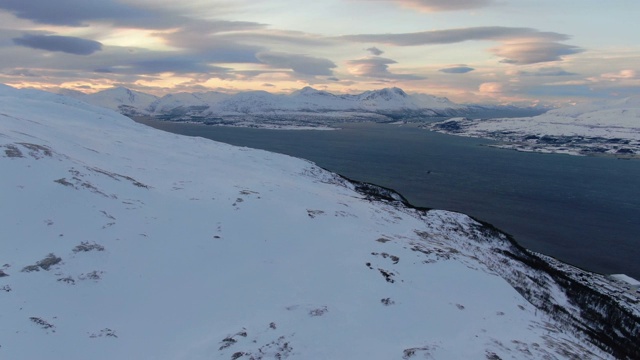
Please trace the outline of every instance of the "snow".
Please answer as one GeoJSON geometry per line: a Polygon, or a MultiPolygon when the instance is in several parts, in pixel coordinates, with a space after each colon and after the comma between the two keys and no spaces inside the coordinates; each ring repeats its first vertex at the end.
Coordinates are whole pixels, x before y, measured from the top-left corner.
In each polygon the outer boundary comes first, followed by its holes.
{"type": "MultiPolygon", "coordinates": [[[[614,358],[529,303],[514,287],[514,274],[526,274],[526,266],[501,253],[515,251],[502,235],[485,235],[477,222],[462,214],[440,211],[421,212],[397,203],[368,200],[353,184],[304,160],[258,150],[236,147],[199,138],[184,137],[150,129],[112,111],[59,95],[0,86],[0,186],[3,205],[0,209],[0,266],[6,276],[0,277],[0,359],[174,359],[251,358],[274,359],[385,359],[418,358],[457,359],[490,357],[527,359],[564,358],[568,352],[580,358],[607,359],[614,358]],[[46,270],[40,265],[50,252],[62,260],[46,270]],[[23,271],[31,265],[40,271],[23,271]]],[[[575,313],[558,285],[550,281],[541,291],[552,291],[552,301],[575,313]]],[[[525,275],[519,283],[532,282],[525,275]]]]}
{"type": "Polygon", "coordinates": [[[323,91],[319,91],[309,87],[307,87],[288,95],[277,95],[262,91],[257,91],[240,93],[219,103],[211,112],[216,113],[225,111],[243,113],[257,113],[275,111],[358,111],[372,112],[381,111],[418,111],[423,109],[440,110],[462,107],[448,101],[422,94],[419,98],[412,97],[399,88],[387,88],[373,91],[369,91],[355,95],[336,95],[323,91]]]}
{"type": "Polygon", "coordinates": [[[610,277],[628,284],[632,286],[636,287],[640,286],[640,281],[637,280],[625,274],[611,274],[610,277]]]}
{"type": "Polygon", "coordinates": [[[77,98],[95,105],[119,111],[123,111],[122,106],[135,109],[136,111],[145,112],[150,105],[157,100],[156,96],[132,90],[122,87],[116,87],[88,95],[76,97],[77,98]]]}
{"type": "Polygon", "coordinates": [[[475,119],[455,118],[430,125],[429,128],[433,130],[458,135],[493,139],[505,142],[499,146],[526,151],[553,152],[577,155],[610,154],[640,154],[640,96],[615,100],[583,104],[552,110],[536,117],[484,119],[475,119]]]}
{"type": "Polygon", "coordinates": [[[209,125],[255,127],[282,130],[307,129],[319,130],[338,126],[339,123],[350,121],[375,121],[388,122],[401,117],[405,119],[420,119],[426,117],[450,115],[472,111],[468,107],[452,103],[447,99],[424,94],[409,95],[399,88],[388,88],[351,95],[337,95],[307,87],[288,94],[275,94],[264,91],[251,91],[241,92],[234,95],[216,92],[184,93],[168,94],[160,98],[120,87],[111,89],[88,95],[65,91],[67,95],[95,105],[115,110],[127,116],[151,116],[162,120],[205,123],[209,125]]]}
{"type": "Polygon", "coordinates": [[[168,94],[154,101],[145,109],[155,114],[163,114],[183,108],[185,109],[193,107],[209,107],[213,104],[217,103],[229,97],[227,94],[216,92],[191,93],[181,92],[182,93],[168,94]]]}

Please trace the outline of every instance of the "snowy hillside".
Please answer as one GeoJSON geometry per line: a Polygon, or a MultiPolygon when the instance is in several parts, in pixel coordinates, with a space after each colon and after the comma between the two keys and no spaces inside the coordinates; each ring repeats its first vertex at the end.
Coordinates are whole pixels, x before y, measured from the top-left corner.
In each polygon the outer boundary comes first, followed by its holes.
{"type": "Polygon", "coordinates": [[[210,92],[192,93],[180,92],[182,93],[168,94],[154,101],[144,110],[156,115],[165,115],[170,116],[173,114],[180,116],[185,115],[192,111],[197,113],[207,109],[213,104],[215,104],[229,97],[231,95],[217,92],[210,92]]]}
{"type": "Polygon", "coordinates": [[[578,155],[610,154],[626,157],[637,157],[640,153],[640,97],[631,97],[624,99],[583,104],[552,110],[538,116],[521,118],[476,119],[458,118],[430,125],[429,128],[433,130],[457,135],[489,138],[504,142],[500,147],[510,148],[525,151],[554,152],[578,155]]]}
{"type": "Polygon", "coordinates": [[[114,110],[126,115],[133,115],[146,114],[150,105],[158,99],[156,96],[132,90],[122,87],[117,87],[88,95],[79,93],[72,94],[68,92],[63,92],[63,94],[89,103],[98,106],[114,110]]]}
{"type": "Polygon", "coordinates": [[[63,96],[0,86],[0,184],[2,204],[0,208],[0,359],[400,359],[592,359],[635,358],[639,357],[640,309],[629,300],[614,297],[623,289],[606,278],[531,254],[494,229],[455,212],[412,209],[397,193],[374,186],[345,180],[306,161],[272,153],[170,134],[142,126],[119,114],[63,96]]]}
{"type": "Polygon", "coordinates": [[[147,114],[164,120],[179,121],[195,121],[215,124],[265,126],[288,125],[322,126],[336,122],[370,120],[379,121],[390,121],[409,118],[466,114],[471,109],[451,102],[447,99],[424,94],[410,95],[398,88],[388,88],[355,95],[336,95],[308,87],[287,95],[275,94],[264,91],[249,91],[231,95],[215,92],[170,94],[158,99],[153,96],[121,88],[113,89],[81,97],[81,99],[95,105],[106,107],[128,115],[136,115],[147,114]]]}

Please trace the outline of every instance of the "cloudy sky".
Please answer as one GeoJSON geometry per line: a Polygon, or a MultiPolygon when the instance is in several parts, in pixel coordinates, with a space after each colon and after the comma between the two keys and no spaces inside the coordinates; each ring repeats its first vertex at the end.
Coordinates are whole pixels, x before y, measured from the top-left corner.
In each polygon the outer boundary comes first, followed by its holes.
{"type": "Polygon", "coordinates": [[[640,93],[640,0],[335,0],[313,1],[289,0],[0,0],[0,82],[19,87],[55,88],[60,87],[89,92],[120,85],[158,95],[170,92],[216,90],[220,91],[265,90],[272,92],[287,92],[307,86],[346,94],[396,85],[410,92],[420,92],[447,97],[458,102],[534,103],[539,101],[556,103],[626,96],[640,93]]]}

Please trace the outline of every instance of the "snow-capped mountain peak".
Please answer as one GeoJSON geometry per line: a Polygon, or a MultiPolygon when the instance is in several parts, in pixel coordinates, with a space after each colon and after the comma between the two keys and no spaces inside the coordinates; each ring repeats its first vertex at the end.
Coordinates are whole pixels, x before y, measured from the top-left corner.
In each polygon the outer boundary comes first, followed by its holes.
{"type": "Polygon", "coordinates": [[[392,101],[399,98],[406,98],[409,96],[402,89],[395,87],[390,88],[385,88],[378,90],[368,91],[361,94],[360,97],[363,100],[373,100],[392,101]]]}
{"type": "Polygon", "coordinates": [[[115,110],[127,115],[147,113],[147,108],[159,98],[155,96],[123,87],[116,87],[79,97],[78,98],[91,104],[115,110]]]}
{"type": "Polygon", "coordinates": [[[331,94],[325,91],[318,90],[312,87],[308,86],[305,87],[299,90],[295,91],[291,93],[291,96],[304,96],[329,95],[333,96],[333,94],[331,94]]]}
{"type": "Polygon", "coordinates": [[[185,114],[191,111],[200,112],[205,110],[225,99],[229,98],[229,95],[223,93],[211,91],[212,92],[191,93],[183,92],[171,94],[168,94],[156,100],[149,105],[147,109],[151,114],[168,116],[175,115],[179,116],[185,114]]]}

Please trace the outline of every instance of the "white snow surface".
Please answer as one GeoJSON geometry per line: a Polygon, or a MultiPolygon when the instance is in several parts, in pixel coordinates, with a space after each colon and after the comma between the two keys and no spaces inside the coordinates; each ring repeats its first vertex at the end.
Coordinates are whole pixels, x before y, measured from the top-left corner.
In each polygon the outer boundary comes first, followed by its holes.
{"type": "Polygon", "coordinates": [[[514,131],[527,134],[544,135],[600,137],[609,138],[620,138],[640,140],[640,96],[605,102],[589,103],[551,110],[541,115],[527,118],[511,118],[493,119],[478,121],[473,128],[478,131],[514,131]]]}
{"type": "Polygon", "coordinates": [[[72,94],[68,93],[64,94],[101,107],[112,109],[117,111],[121,111],[123,106],[126,107],[135,109],[139,111],[146,112],[150,105],[159,99],[156,96],[132,90],[122,87],[117,87],[98,92],[93,94],[72,94]]]}
{"type": "Polygon", "coordinates": [[[474,119],[456,118],[433,124],[430,128],[434,130],[464,136],[489,138],[518,144],[515,148],[519,150],[568,153],[576,155],[598,153],[616,153],[621,149],[627,149],[636,154],[640,154],[640,96],[621,99],[580,104],[552,110],[534,117],[514,118],[474,119]],[[553,142],[546,142],[531,137],[551,137],[555,138],[553,142]],[[455,123],[457,128],[450,127],[455,123]]]}
{"type": "Polygon", "coordinates": [[[359,111],[363,112],[392,111],[418,111],[426,109],[434,110],[459,109],[465,107],[454,103],[446,99],[424,94],[410,95],[398,88],[386,88],[378,90],[370,91],[355,95],[335,95],[325,91],[320,91],[310,87],[306,87],[289,95],[276,95],[261,91],[247,92],[239,94],[218,104],[212,109],[213,113],[226,111],[241,113],[257,113],[273,111],[308,111],[312,112],[333,111],[359,111]]]}
{"type": "Polygon", "coordinates": [[[143,109],[153,114],[163,114],[173,111],[177,109],[193,107],[208,107],[230,97],[230,95],[218,92],[209,92],[191,93],[181,92],[174,94],[168,94],[156,100],[143,109]]]}
{"type": "MultiPolygon", "coordinates": [[[[418,212],[398,205],[365,199],[349,182],[306,161],[282,155],[162,132],[140,125],[112,111],[58,95],[0,86],[0,228],[2,232],[0,251],[0,289],[0,359],[393,359],[487,359],[561,359],[573,354],[578,358],[612,358],[580,337],[558,328],[558,324],[521,297],[501,274],[514,271],[492,257],[500,241],[472,240],[468,235],[477,223],[465,215],[443,211],[418,212]]],[[[551,300],[570,308],[558,290],[551,300]]]]}

